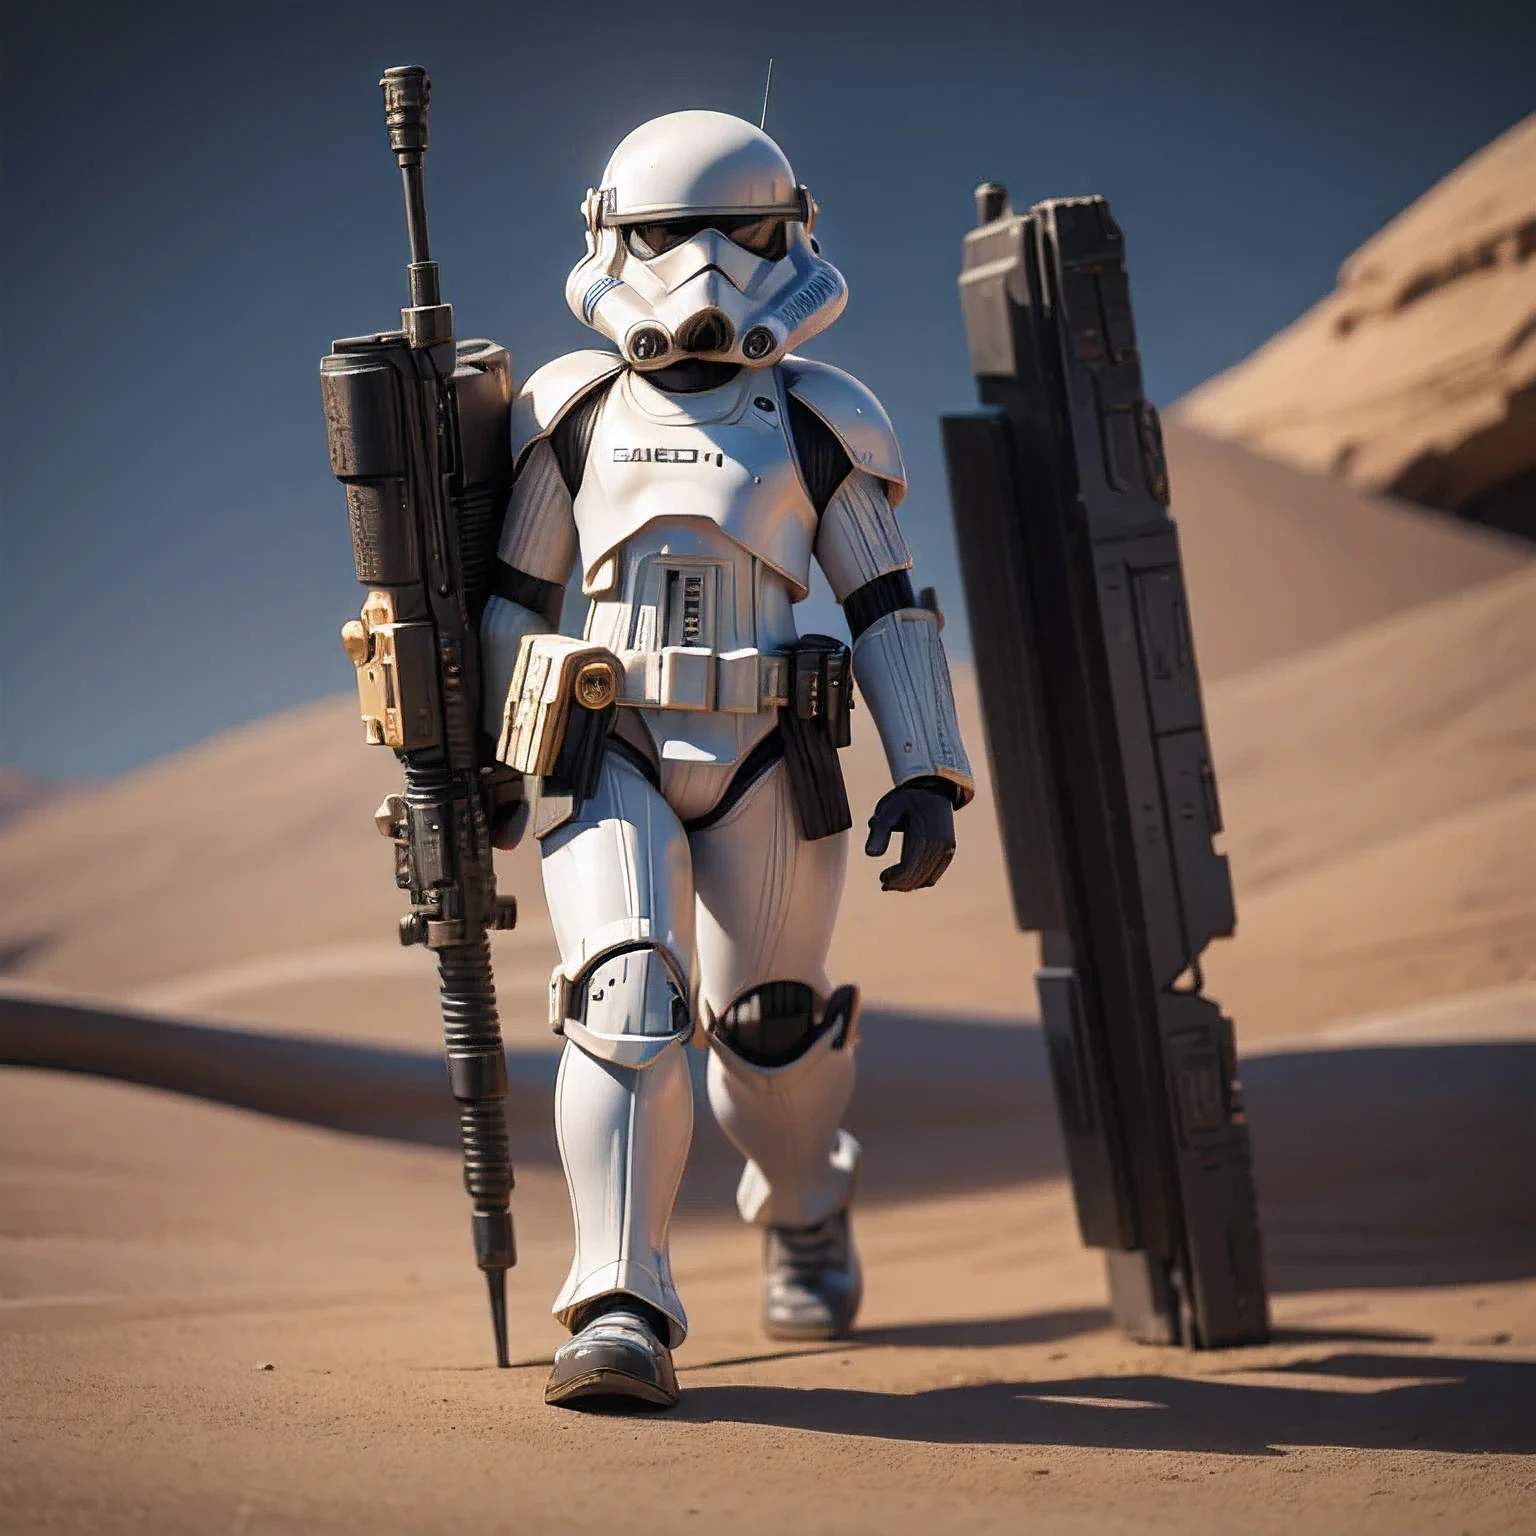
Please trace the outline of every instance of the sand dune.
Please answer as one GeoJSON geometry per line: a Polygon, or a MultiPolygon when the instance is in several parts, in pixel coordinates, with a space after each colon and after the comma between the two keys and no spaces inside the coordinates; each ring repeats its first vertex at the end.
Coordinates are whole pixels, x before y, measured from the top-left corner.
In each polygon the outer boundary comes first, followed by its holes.
{"type": "Polygon", "coordinates": [[[0,827],[16,821],[67,792],[69,787],[49,782],[16,768],[0,766],[0,827]]]}
{"type": "Polygon", "coordinates": [[[1359,627],[1529,563],[1532,551],[1523,543],[1385,497],[1367,496],[1337,481],[1258,457],[1240,446],[1189,429],[1174,418],[1165,424],[1175,516],[1180,528],[1202,673],[1207,684],[1315,647],[1359,627]]]}
{"type": "Polygon", "coordinates": [[[1341,1016],[1536,976],[1536,616],[1536,570],[1517,574],[1368,627],[1321,649],[1220,685],[1211,694],[1211,726],[1239,900],[1239,936],[1210,950],[1207,976],[1250,1040],[1313,1028],[1341,1016]]]}
{"type": "Polygon", "coordinates": [[[1531,740],[1536,708],[1536,565],[1517,574],[1359,630],[1329,647],[1251,672],[1211,690],[1211,722],[1231,846],[1249,892],[1256,893],[1304,868],[1339,861],[1397,831],[1418,827],[1487,800],[1514,794],[1536,783],[1536,757],[1531,740]]]}

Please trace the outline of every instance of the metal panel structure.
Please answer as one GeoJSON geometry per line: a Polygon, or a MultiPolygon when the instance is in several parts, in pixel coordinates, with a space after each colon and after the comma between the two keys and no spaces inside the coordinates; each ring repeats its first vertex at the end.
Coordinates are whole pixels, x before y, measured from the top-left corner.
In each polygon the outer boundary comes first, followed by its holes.
{"type": "Polygon", "coordinates": [[[1118,1322],[1139,1340],[1214,1348],[1266,1339],[1268,1301],[1231,1021],[1203,993],[1199,958],[1211,939],[1232,934],[1236,920],[1227,861],[1213,846],[1222,823],[1157,413],[1144,397],[1120,233],[1103,198],[1056,200],[1013,214],[1000,186],[978,189],[982,223],[966,237],[960,292],[981,410],[944,419],[944,443],[994,785],[1017,923],[1043,935],[1038,990],[1079,1222],[1085,1243],[1106,1249],[1112,1302],[1118,1322]]]}

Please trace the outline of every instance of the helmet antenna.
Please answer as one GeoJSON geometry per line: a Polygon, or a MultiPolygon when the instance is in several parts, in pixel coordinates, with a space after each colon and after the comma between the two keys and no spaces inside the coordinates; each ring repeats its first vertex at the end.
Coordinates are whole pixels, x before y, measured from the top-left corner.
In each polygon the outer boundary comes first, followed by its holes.
{"type": "Polygon", "coordinates": [[[764,132],[771,88],[773,61],[773,57],[769,57],[762,108],[759,126],[760,130],[764,132]]]}

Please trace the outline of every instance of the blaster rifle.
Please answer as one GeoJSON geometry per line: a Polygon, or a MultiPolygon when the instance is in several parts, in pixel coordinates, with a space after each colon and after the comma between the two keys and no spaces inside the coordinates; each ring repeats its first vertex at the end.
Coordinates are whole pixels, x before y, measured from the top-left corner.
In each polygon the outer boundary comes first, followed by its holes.
{"type": "Polygon", "coordinates": [[[421,944],[437,955],[450,1090],[459,1107],[465,1185],[472,1202],[475,1257],[488,1283],[498,1366],[508,1366],[505,1272],[516,1260],[509,1200],[513,1183],[505,1110],[507,1081],[487,931],[515,926],[516,900],[496,895],[492,829],[520,800],[521,779],[499,767],[481,727],[478,629],[511,480],[508,426],[512,389],[510,355],[490,340],[454,341],[452,306],[442,303],[438,267],[430,258],[422,170],[428,139],[430,83],[420,67],[388,69],[382,80],[387,132],[402,173],[410,248],[409,299],[397,331],[335,341],[319,370],[332,469],[346,490],[357,579],[369,590],[360,617],[342,627],[343,644],[354,664],[367,742],[392,747],[404,767],[405,793],[389,795],[377,813],[379,831],[394,842],[396,884],[410,895],[411,909],[399,924],[402,944],[421,944]]]}

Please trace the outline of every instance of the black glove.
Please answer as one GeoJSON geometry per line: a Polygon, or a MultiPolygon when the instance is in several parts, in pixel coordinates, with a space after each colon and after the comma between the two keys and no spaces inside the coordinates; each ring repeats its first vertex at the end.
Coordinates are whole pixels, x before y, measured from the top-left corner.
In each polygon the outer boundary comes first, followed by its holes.
{"type": "Polygon", "coordinates": [[[934,885],[949,866],[955,850],[952,794],[947,781],[935,778],[914,780],[890,790],[881,798],[869,823],[870,830],[865,851],[871,858],[885,855],[893,831],[902,833],[900,862],[879,872],[883,890],[912,891],[934,885]]]}

